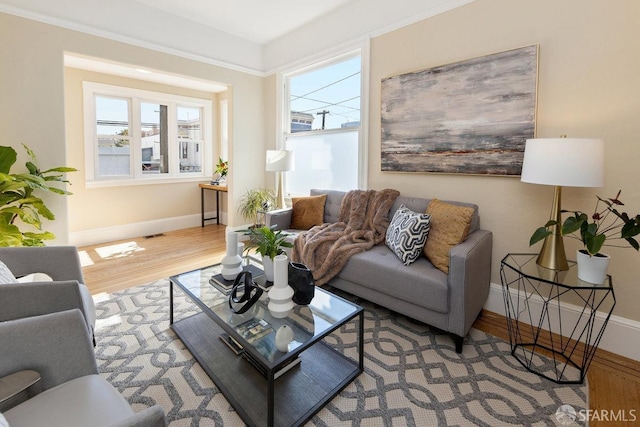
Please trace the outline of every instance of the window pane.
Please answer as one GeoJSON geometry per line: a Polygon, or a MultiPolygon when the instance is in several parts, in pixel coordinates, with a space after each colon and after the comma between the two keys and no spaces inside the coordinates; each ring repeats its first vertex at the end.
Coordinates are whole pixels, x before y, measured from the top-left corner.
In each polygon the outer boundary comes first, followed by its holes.
{"type": "Polygon", "coordinates": [[[361,60],[359,56],[336,64],[325,67],[291,78],[289,82],[290,90],[291,132],[302,132],[311,130],[332,129],[356,126],[360,126],[361,60]]]}
{"type": "Polygon", "coordinates": [[[317,188],[348,191],[358,188],[358,170],[357,166],[358,152],[358,131],[346,131],[344,132],[289,136],[286,141],[286,149],[294,151],[295,171],[285,172],[285,192],[294,195],[308,195],[311,188],[317,188]]]}
{"type": "Polygon", "coordinates": [[[197,139],[201,139],[201,108],[195,108],[183,107],[177,106],[178,126],[178,138],[197,139]]]}
{"type": "Polygon", "coordinates": [[[167,106],[155,103],[148,103],[140,102],[141,118],[141,166],[143,174],[153,174],[168,173],[168,158],[166,154],[168,151],[168,135],[167,106]]]}
{"type": "Polygon", "coordinates": [[[131,171],[130,166],[130,156],[129,107],[128,99],[124,99],[96,96],[95,100],[96,104],[96,125],[98,149],[98,165],[97,172],[99,177],[112,176],[130,176],[131,171]]]}

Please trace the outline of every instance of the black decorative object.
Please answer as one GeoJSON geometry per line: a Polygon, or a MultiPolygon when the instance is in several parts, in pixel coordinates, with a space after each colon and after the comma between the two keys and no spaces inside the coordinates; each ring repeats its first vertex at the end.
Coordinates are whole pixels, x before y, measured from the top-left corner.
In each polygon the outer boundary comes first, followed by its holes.
{"type": "Polygon", "coordinates": [[[288,280],[289,286],[293,288],[294,291],[293,302],[300,305],[308,305],[314,297],[315,286],[312,273],[306,265],[300,263],[290,262],[288,269],[288,280]]]}
{"type": "Polygon", "coordinates": [[[242,271],[235,279],[229,300],[229,306],[232,312],[239,314],[245,313],[247,311],[258,301],[263,292],[253,281],[251,272],[247,271],[242,271]],[[244,303],[238,310],[234,307],[233,303],[239,304],[240,303],[244,303]]]}

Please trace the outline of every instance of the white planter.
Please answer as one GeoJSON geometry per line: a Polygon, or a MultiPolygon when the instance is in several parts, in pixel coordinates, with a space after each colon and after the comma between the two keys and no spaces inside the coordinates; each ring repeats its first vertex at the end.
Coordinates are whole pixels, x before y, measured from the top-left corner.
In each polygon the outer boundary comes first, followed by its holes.
{"type": "Polygon", "coordinates": [[[266,280],[270,282],[274,282],[274,260],[268,256],[264,256],[262,259],[263,267],[266,278],[266,280]]]}
{"type": "Polygon", "coordinates": [[[609,255],[600,253],[591,257],[588,253],[584,253],[578,250],[577,255],[578,278],[583,281],[590,283],[599,285],[605,282],[607,275],[607,271],[610,259],[609,255]]]}

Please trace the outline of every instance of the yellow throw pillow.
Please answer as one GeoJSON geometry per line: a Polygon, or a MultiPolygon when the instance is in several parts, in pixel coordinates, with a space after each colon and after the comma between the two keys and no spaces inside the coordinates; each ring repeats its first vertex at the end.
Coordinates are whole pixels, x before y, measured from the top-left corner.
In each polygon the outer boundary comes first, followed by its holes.
{"type": "Polygon", "coordinates": [[[473,207],[464,207],[443,202],[437,199],[432,199],[427,207],[426,211],[431,217],[431,229],[424,250],[424,254],[434,266],[447,274],[449,273],[449,252],[451,248],[457,245],[465,240],[468,234],[474,211],[473,207]]]}
{"type": "Polygon", "coordinates": [[[324,224],[324,210],[327,194],[323,195],[303,197],[296,197],[292,198],[292,214],[291,229],[307,230],[314,226],[324,224]]]}

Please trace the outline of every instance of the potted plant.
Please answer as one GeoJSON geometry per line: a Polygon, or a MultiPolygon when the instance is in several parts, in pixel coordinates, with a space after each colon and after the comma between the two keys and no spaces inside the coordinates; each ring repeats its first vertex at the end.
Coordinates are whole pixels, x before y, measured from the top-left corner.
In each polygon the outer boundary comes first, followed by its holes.
{"type": "Polygon", "coordinates": [[[214,172],[215,174],[213,179],[212,184],[216,185],[224,182],[228,173],[228,161],[224,161],[220,156],[214,172]]]}
{"type": "MultiPolygon", "coordinates": [[[[566,235],[581,241],[584,248],[578,250],[577,258],[578,264],[578,278],[593,283],[602,283],[606,277],[606,267],[608,266],[609,256],[600,252],[602,246],[619,247],[626,247],[627,244],[638,251],[640,246],[635,237],[640,233],[640,214],[631,217],[625,212],[619,212],[619,207],[625,205],[619,199],[621,192],[620,190],[615,198],[604,199],[598,196],[594,211],[590,218],[585,212],[564,210],[561,212],[573,214],[566,218],[561,227],[561,235],[566,235]],[[601,264],[604,269],[604,273],[600,272],[593,276],[589,274],[587,269],[593,267],[593,263],[601,264]],[[610,243],[614,240],[623,240],[626,244],[610,243]],[[585,266],[585,261],[589,266],[585,266]]],[[[557,221],[551,220],[543,226],[537,229],[531,237],[529,245],[533,245],[552,233],[549,228],[555,226],[557,221]]]]}
{"type": "Polygon", "coordinates": [[[277,255],[286,254],[284,248],[290,248],[294,245],[286,240],[289,235],[279,230],[276,231],[266,226],[250,228],[244,233],[249,236],[249,244],[246,250],[253,249],[262,256],[263,265],[266,277],[268,281],[273,282],[274,277],[273,260],[277,255]]]}
{"type": "Polygon", "coordinates": [[[254,189],[249,190],[239,199],[238,212],[246,218],[253,222],[253,228],[258,228],[263,225],[263,217],[264,213],[270,210],[275,204],[275,195],[272,189],[265,188],[254,189]]]}
{"type": "Polygon", "coordinates": [[[42,191],[63,195],[68,195],[73,193],[48,185],[52,182],[69,183],[63,178],[63,173],[76,171],[76,169],[68,167],[58,167],[42,171],[38,168],[34,152],[23,144],[30,158],[26,163],[27,172],[21,173],[11,173],[11,169],[17,159],[17,153],[12,147],[0,146],[0,246],[44,246],[44,240],[56,238],[53,233],[42,230],[42,218],[49,220],[54,220],[55,216],[46,206],[43,200],[36,196],[35,192],[42,191]],[[35,228],[36,230],[21,231],[17,224],[35,228]]]}

